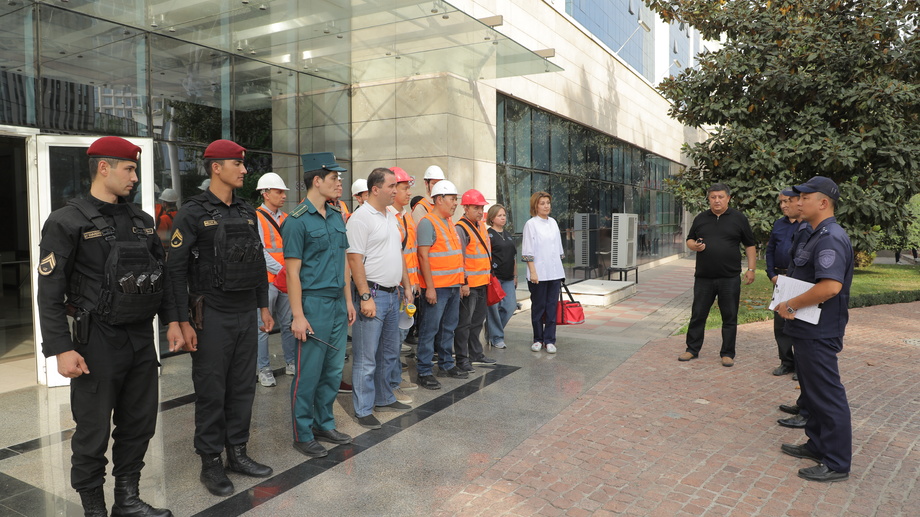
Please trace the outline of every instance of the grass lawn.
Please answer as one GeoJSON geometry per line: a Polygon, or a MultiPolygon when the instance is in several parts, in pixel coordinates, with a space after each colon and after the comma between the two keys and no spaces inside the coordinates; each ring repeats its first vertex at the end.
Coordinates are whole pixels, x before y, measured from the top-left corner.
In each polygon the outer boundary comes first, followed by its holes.
{"type": "MultiPolygon", "coordinates": [[[[851,291],[851,299],[864,295],[881,294],[888,292],[907,291],[920,291],[920,266],[878,264],[867,268],[859,268],[855,270],[851,291]]],[[[768,308],[772,295],[773,285],[764,273],[765,263],[761,259],[758,263],[756,279],[750,286],[742,283],[741,290],[738,323],[742,324],[751,322],[769,320],[773,319],[773,313],[768,308]]],[[[705,329],[721,328],[722,322],[717,301],[712,307],[705,329]]],[[[675,333],[684,335],[688,329],[686,323],[675,333]]]]}

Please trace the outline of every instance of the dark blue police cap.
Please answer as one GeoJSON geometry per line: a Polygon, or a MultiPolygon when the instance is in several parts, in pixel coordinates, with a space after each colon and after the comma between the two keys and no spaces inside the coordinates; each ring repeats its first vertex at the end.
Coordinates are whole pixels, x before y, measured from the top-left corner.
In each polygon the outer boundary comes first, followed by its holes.
{"type": "Polygon", "coordinates": [[[800,195],[796,192],[795,192],[793,187],[789,187],[781,191],[781,195],[789,197],[797,197],[800,195]]]}
{"type": "Polygon", "coordinates": [[[828,196],[835,202],[839,201],[840,194],[837,184],[832,180],[826,177],[820,176],[814,176],[805,183],[801,185],[794,186],[793,190],[798,193],[810,193],[819,192],[828,196]]]}

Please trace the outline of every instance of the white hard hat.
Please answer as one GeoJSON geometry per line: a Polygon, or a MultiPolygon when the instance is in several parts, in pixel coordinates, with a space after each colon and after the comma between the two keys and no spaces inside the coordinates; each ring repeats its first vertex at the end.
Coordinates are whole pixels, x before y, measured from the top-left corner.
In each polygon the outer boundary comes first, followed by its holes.
{"type": "Polygon", "coordinates": [[[435,165],[431,165],[425,170],[423,178],[425,180],[432,180],[430,179],[439,180],[444,180],[445,176],[443,170],[439,166],[435,165]]]}
{"type": "Polygon", "coordinates": [[[256,188],[258,190],[270,189],[289,190],[280,176],[273,172],[267,172],[260,177],[256,188]]]}
{"type": "Polygon", "coordinates": [[[447,180],[443,180],[445,181],[440,181],[432,187],[431,192],[432,197],[439,195],[459,195],[456,186],[451,182],[447,180]]]}
{"type": "Polygon", "coordinates": [[[351,188],[352,196],[365,192],[369,191],[368,184],[366,179],[356,179],[351,188]]]}
{"type": "Polygon", "coordinates": [[[199,185],[198,189],[203,191],[207,190],[211,182],[210,178],[206,178],[208,179],[203,180],[201,184],[199,185]]]}
{"type": "Polygon", "coordinates": [[[179,196],[176,190],[169,188],[165,188],[162,192],[159,199],[165,202],[171,202],[173,203],[179,201],[179,196]]]}

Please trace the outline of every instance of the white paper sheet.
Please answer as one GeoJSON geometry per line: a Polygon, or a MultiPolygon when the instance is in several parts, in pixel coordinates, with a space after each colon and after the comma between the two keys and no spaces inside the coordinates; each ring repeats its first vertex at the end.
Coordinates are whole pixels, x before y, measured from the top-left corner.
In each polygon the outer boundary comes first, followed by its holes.
{"type": "MultiPolygon", "coordinates": [[[[815,284],[795,279],[780,274],[777,278],[777,282],[769,309],[772,310],[778,305],[783,302],[791,299],[807,291],[815,284]]],[[[797,308],[794,318],[816,325],[819,321],[821,310],[817,305],[807,306],[808,307],[797,308]]]]}

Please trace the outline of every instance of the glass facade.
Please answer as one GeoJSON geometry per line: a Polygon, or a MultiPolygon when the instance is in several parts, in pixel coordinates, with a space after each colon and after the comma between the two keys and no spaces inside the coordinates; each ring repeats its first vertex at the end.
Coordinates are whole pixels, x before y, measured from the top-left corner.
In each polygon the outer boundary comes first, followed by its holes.
{"type": "Polygon", "coordinates": [[[665,190],[664,180],[680,171],[682,165],[646,151],[616,138],[552,114],[515,99],[499,94],[497,102],[497,202],[508,207],[508,228],[519,240],[524,223],[530,218],[529,201],[532,193],[542,190],[552,194],[552,216],[558,221],[566,251],[567,276],[572,279],[588,273],[573,270],[574,242],[573,226],[576,213],[597,214],[598,225],[590,230],[597,239],[600,273],[604,273],[609,262],[612,213],[638,213],[637,260],[639,264],[683,252],[683,208],[673,195],[665,190]]]}
{"type": "Polygon", "coordinates": [[[566,0],[566,12],[646,78],[650,81],[655,81],[655,29],[657,17],[645,4],[643,0],[566,0]],[[646,26],[641,26],[640,21],[646,26]]]}

